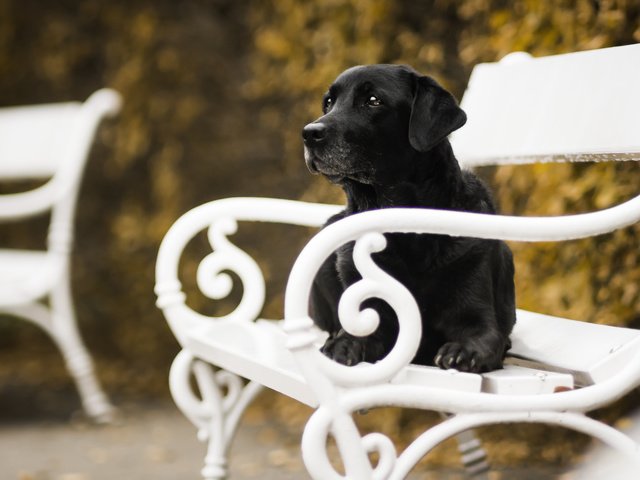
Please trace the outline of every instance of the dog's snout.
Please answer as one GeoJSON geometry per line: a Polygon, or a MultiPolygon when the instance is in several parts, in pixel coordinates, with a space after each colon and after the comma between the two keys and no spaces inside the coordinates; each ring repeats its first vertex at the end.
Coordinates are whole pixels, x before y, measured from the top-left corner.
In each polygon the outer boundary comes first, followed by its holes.
{"type": "Polygon", "coordinates": [[[310,123],[303,128],[302,134],[305,145],[311,145],[321,143],[326,137],[327,127],[322,123],[310,123]]]}

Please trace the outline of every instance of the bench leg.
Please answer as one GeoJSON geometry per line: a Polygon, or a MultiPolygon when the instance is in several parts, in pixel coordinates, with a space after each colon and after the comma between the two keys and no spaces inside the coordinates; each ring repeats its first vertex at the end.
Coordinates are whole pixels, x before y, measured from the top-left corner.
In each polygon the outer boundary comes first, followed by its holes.
{"type": "Polygon", "coordinates": [[[170,389],[175,402],[182,412],[198,428],[198,440],[208,442],[202,475],[205,480],[224,480],[227,476],[228,470],[227,459],[230,446],[243,413],[262,388],[260,384],[253,382],[244,383],[240,377],[224,370],[215,371],[211,365],[196,358],[186,350],[182,350],[174,360],[170,373],[170,389]],[[194,376],[198,392],[194,392],[190,379],[194,376]]]}
{"type": "MultiPolygon", "coordinates": [[[[330,407],[319,407],[309,420],[305,428],[302,441],[302,453],[306,468],[314,480],[345,480],[344,476],[336,471],[327,454],[327,438],[331,434],[335,439],[349,480],[370,480],[374,479],[395,480],[405,479],[420,460],[444,441],[456,435],[462,443],[459,448],[461,452],[473,453],[468,462],[472,467],[484,462],[484,452],[470,430],[479,426],[506,423],[541,423],[560,426],[578,431],[598,439],[624,455],[635,465],[640,467],[640,444],[625,434],[610,426],[579,413],[546,411],[518,412],[491,412],[460,414],[449,417],[441,423],[427,430],[409,445],[400,455],[396,455],[395,448],[388,437],[378,433],[371,433],[361,438],[349,413],[342,411],[337,404],[330,407]],[[379,460],[375,467],[370,464],[368,454],[375,451],[379,454],[379,460]]],[[[486,478],[486,470],[481,468],[479,474],[486,478]]],[[[474,477],[473,469],[467,468],[469,474],[474,477]]]]}
{"type": "Polygon", "coordinates": [[[68,287],[63,284],[53,292],[51,299],[51,308],[36,302],[19,306],[3,307],[2,311],[14,316],[31,322],[46,332],[58,347],[64,357],[67,368],[72,376],[78,389],[85,412],[97,422],[104,423],[112,421],[115,410],[100,387],[94,372],[92,361],[82,341],[75,320],[75,316],[68,287]]]}
{"type": "Polygon", "coordinates": [[[490,469],[485,452],[479,440],[476,436],[473,430],[469,430],[456,435],[458,447],[464,467],[467,472],[469,478],[480,480],[484,480],[488,478],[488,472],[490,469]]]}
{"type": "MultiPolygon", "coordinates": [[[[404,453],[398,457],[394,446],[389,438],[379,433],[372,433],[361,437],[351,415],[338,409],[320,407],[309,420],[305,428],[302,441],[302,452],[305,465],[311,477],[315,480],[345,480],[343,476],[336,471],[328,457],[326,448],[328,435],[332,435],[336,442],[349,480],[370,480],[374,479],[397,480],[404,479],[411,469],[428,451],[423,451],[422,455],[416,456],[414,444],[404,453]],[[374,451],[378,451],[379,461],[375,467],[371,465],[368,454],[374,451]],[[411,457],[411,465],[406,461],[407,457],[411,457]]],[[[468,478],[486,479],[489,468],[483,448],[472,430],[466,429],[448,432],[448,436],[440,441],[455,435],[468,478]]],[[[453,417],[442,413],[446,424],[453,417]]]]}
{"type": "Polygon", "coordinates": [[[81,339],[76,320],[75,311],[71,296],[69,280],[67,279],[58,284],[51,293],[51,316],[52,334],[60,348],[64,357],[68,369],[74,379],[81,397],[83,406],[88,415],[98,422],[107,423],[113,420],[115,410],[108,400],[101,388],[96,377],[92,360],[81,339]]]}
{"type": "MultiPolygon", "coordinates": [[[[461,456],[461,459],[469,478],[473,478],[479,480],[485,480],[490,469],[486,454],[480,441],[473,430],[468,430],[455,435],[458,446],[458,450],[461,456]]],[[[449,414],[441,413],[441,418],[447,419],[453,416],[449,414]]]]}
{"type": "Polygon", "coordinates": [[[302,453],[305,467],[313,480],[360,480],[389,479],[396,459],[396,452],[394,446],[389,438],[379,433],[372,433],[361,436],[350,412],[342,410],[336,404],[330,407],[321,406],[312,414],[305,427],[302,439],[302,453]],[[330,435],[334,438],[347,476],[338,473],[329,458],[327,450],[327,440],[330,435]],[[376,466],[372,466],[368,455],[373,452],[378,452],[379,460],[376,466]]]}
{"type": "Polygon", "coordinates": [[[397,480],[404,478],[421,458],[428,454],[435,447],[447,439],[479,426],[506,423],[540,423],[565,427],[591,436],[600,440],[625,456],[636,465],[640,467],[640,445],[623,433],[610,426],[579,413],[571,412],[559,412],[534,411],[530,412],[493,412],[458,414],[431,428],[418,437],[400,456],[392,479],[397,480]]]}

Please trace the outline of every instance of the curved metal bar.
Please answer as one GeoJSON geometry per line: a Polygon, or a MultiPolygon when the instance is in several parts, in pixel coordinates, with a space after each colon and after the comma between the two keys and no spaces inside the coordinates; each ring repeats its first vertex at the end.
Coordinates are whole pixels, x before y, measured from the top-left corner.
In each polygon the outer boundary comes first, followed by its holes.
{"type": "Polygon", "coordinates": [[[245,289],[242,300],[236,309],[224,318],[252,320],[259,314],[264,298],[264,282],[258,267],[250,257],[229,242],[225,236],[235,231],[237,221],[249,221],[283,223],[305,226],[321,226],[329,216],[337,212],[342,207],[329,205],[321,205],[285,200],[253,198],[232,198],[209,202],[187,212],[174,223],[165,236],[160,247],[156,264],[156,284],[157,306],[162,309],[177,338],[181,340],[184,322],[202,322],[211,319],[185,306],[185,298],[178,274],[179,261],[186,246],[199,232],[209,228],[209,238],[214,248],[221,249],[203,260],[198,272],[198,283],[209,297],[219,298],[230,291],[231,280],[221,271],[226,268],[237,272],[245,289]]]}
{"type": "MultiPolygon", "coordinates": [[[[207,451],[204,462],[205,464],[201,472],[203,477],[207,480],[221,480],[227,477],[227,469],[226,452],[228,447],[225,442],[224,423],[223,396],[217,383],[212,366],[196,359],[190,364],[202,397],[202,403],[208,407],[208,418],[206,418],[206,439],[208,440],[207,451]]],[[[201,439],[205,434],[201,431],[199,435],[201,439]]]]}
{"type": "MultiPolygon", "coordinates": [[[[631,200],[618,206],[595,213],[558,217],[515,217],[422,209],[395,208],[365,212],[342,219],[326,227],[311,239],[298,257],[291,271],[285,295],[285,329],[300,330],[300,325],[311,323],[308,316],[308,302],[315,274],[329,255],[343,244],[357,240],[372,232],[382,233],[399,232],[427,233],[526,241],[545,241],[584,237],[601,233],[636,222],[640,219],[640,195],[631,200]]],[[[525,402],[552,410],[567,408],[589,410],[621,396],[640,382],[640,355],[615,376],[602,384],[576,391],[552,395],[513,397],[501,396],[499,403],[493,396],[489,403],[508,410],[522,409],[525,402]]],[[[475,409],[480,405],[484,407],[489,398],[478,394],[459,395],[453,391],[434,395],[440,401],[426,400],[426,405],[435,405],[435,410],[456,412],[475,409]]],[[[352,368],[334,364],[326,367],[328,360],[309,342],[303,347],[310,351],[305,356],[324,372],[352,368]]],[[[410,397],[417,404],[423,404],[419,395],[410,397]]],[[[299,348],[295,353],[300,362],[304,361],[299,348]]],[[[307,377],[310,384],[315,386],[317,378],[307,377]]],[[[381,399],[386,395],[379,391],[381,399]]],[[[385,404],[393,403],[385,398],[385,404]]],[[[421,396],[425,398],[424,390],[421,396]]]]}
{"type": "Polygon", "coordinates": [[[570,410],[580,412],[592,411],[620,398],[640,384],[640,351],[617,375],[605,381],[578,389],[546,394],[529,394],[523,395],[503,394],[499,395],[481,392],[466,392],[413,385],[376,385],[346,392],[342,396],[340,403],[345,410],[350,411],[391,405],[457,413],[485,412],[489,413],[527,411],[561,411],[570,410]]]}
{"type": "Polygon", "coordinates": [[[234,219],[224,218],[210,226],[208,234],[213,251],[201,261],[197,270],[197,284],[201,291],[211,299],[224,299],[232,290],[233,282],[230,276],[222,272],[229,269],[238,275],[243,286],[243,294],[240,302],[230,314],[217,318],[221,320],[226,319],[231,321],[256,319],[263,307],[265,296],[265,282],[261,271],[257,263],[245,252],[231,243],[226,236],[236,232],[237,224],[234,219]]]}
{"type": "Polygon", "coordinates": [[[429,429],[412,442],[407,449],[397,457],[391,439],[379,433],[369,434],[361,439],[352,441],[345,450],[339,450],[344,461],[377,449],[381,457],[376,468],[369,471],[350,471],[347,466],[347,477],[337,473],[329,460],[326,449],[326,441],[332,426],[345,420],[337,418],[327,409],[321,408],[309,419],[303,435],[302,446],[304,462],[310,475],[317,480],[343,480],[347,479],[400,480],[404,479],[421,459],[442,442],[465,431],[484,425],[521,422],[528,423],[541,423],[569,428],[596,438],[623,454],[640,466],[640,445],[626,435],[612,427],[578,413],[571,412],[525,411],[504,413],[498,412],[463,414],[452,417],[429,429]]]}
{"type": "Polygon", "coordinates": [[[36,215],[50,210],[64,194],[64,187],[67,185],[63,178],[54,176],[45,184],[30,191],[11,194],[6,194],[0,195],[0,220],[18,220],[36,215]]]}
{"type": "Polygon", "coordinates": [[[206,434],[206,418],[209,413],[209,408],[194,394],[190,383],[192,364],[194,360],[194,356],[186,350],[181,350],[175,358],[171,366],[169,374],[169,387],[173,398],[177,406],[180,410],[199,431],[198,437],[201,441],[206,434]]]}
{"type": "Polygon", "coordinates": [[[492,424],[521,422],[530,423],[541,423],[568,428],[594,437],[627,456],[640,466],[640,445],[626,435],[612,427],[578,413],[566,412],[541,412],[522,411],[524,412],[462,414],[451,418],[431,428],[418,437],[399,457],[392,475],[388,480],[401,480],[405,478],[416,464],[435,447],[447,439],[455,435],[475,427],[492,424]]]}
{"type": "Polygon", "coordinates": [[[79,392],[83,407],[88,415],[100,423],[108,423],[114,420],[115,410],[100,386],[96,378],[93,363],[90,356],[81,340],[75,319],[75,315],[69,291],[68,278],[60,279],[51,294],[51,308],[36,301],[19,305],[0,306],[0,312],[8,314],[26,320],[39,327],[47,334],[62,354],[69,372],[79,392]]]}
{"type": "Polygon", "coordinates": [[[241,417],[250,403],[262,389],[262,385],[252,381],[245,385],[239,376],[224,370],[214,371],[211,365],[199,360],[186,350],[182,350],[175,358],[170,371],[169,379],[170,391],[178,407],[198,430],[198,439],[208,443],[202,475],[205,479],[218,480],[226,478],[227,472],[227,455],[241,417]],[[190,380],[194,374],[200,395],[195,394],[190,380]],[[227,388],[224,395],[222,388],[227,388]]]}
{"type": "Polygon", "coordinates": [[[386,247],[386,241],[383,235],[370,233],[357,240],[354,249],[354,264],[363,278],[349,287],[341,297],[338,310],[340,322],[345,331],[357,336],[369,335],[375,331],[379,323],[378,313],[370,309],[359,310],[361,305],[367,298],[379,298],[387,302],[397,314],[399,327],[398,337],[391,351],[381,360],[374,364],[361,364],[354,368],[338,364],[316,351],[316,362],[326,376],[339,385],[352,386],[384,382],[390,380],[407,364],[412,360],[419,346],[422,328],[419,309],[411,293],[398,281],[378,267],[371,257],[372,253],[382,250],[386,247]]]}
{"type": "Polygon", "coordinates": [[[12,316],[18,317],[28,321],[39,327],[43,330],[57,343],[58,340],[52,330],[53,328],[52,323],[51,312],[48,308],[41,304],[36,302],[32,302],[22,305],[4,305],[0,306],[0,312],[6,313],[12,316]]]}
{"type": "MultiPolygon", "coordinates": [[[[49,210],[62,200],[71,195],[75,199],[79,185],[79,180],[98,126],[102,118],[116,115],[120,110],[122,103],[122,99],[116,91],[109,89],[102,89],[95,92],[83,103],[78,105],[78,113],[74,123],[74,132],[69,135],[71,139],[63,160],[59,169],[47,183],[30,191],[11,194],[0,195],[0,220],[16,220],[36,215],[49,210]]],[[[52,218],[52,225],[57,222],[52,218]]]]}
{"type": "Polygon", "coordinates": [[[288,282],[285,309],[285,318],[300,318],[307,315],[307,301],[314,275],[327,257],[336,249],[342,245],[355,240],[370,232],[387,233],[420,233],[532,242],[541,241],[557,241],[587,237],[604,233],[633,224],[640,220],[640,195],[618,206],[592,213],[553,217],[518,217],[415,208],[394,208],[369,211],[346,217],[326,227],[313,237],[303,249],[294,265],[288,282]]]}
{"type": "Polygon", "coordinates": [[[243,388],[234,404],[225,410],[226,414],[225,425],[225,441],[228,449],[231,444],[241,418],[246,409],[250,404],[263,389],[263,386],[259,383],[250,380],[243,388]]]}
{"type": "MultiPolygon", "coordinates": [[[[304,430],[301,444],[303,459],[308,472],[314,480],[371,480],[374,470],[370,464],[365,445],[350,414],[321,406],[313,414],[308,421],[304,430]],[[330,462],[327,452],[327,440],[330,433],[336,441],[346,472],[346,476],[338,474],[330,462]]],[[[383,468],[388,471],[390,461],[385,453],[383,468]]],[[[372,443],[367,447],[374,448],[372,443]]]]}
{"type": "Polygon", "coordinates": [[[156,283],[158,287],[171,283],[178,279],[178,263],[183,250],[187,244],[196,234],[212,225],[221,219],[228,218],[238,221],[250,221],[280,223],[286,223],[303,226],[317,227],[323,225],[330,216],[336,213],[343,207],[332,205],[323,205],[287,200],[263,198],[244,198],[240,197],[212,201],[196,207],[182,215],[169,229],[160,246],[156,264],[156,283]]]}

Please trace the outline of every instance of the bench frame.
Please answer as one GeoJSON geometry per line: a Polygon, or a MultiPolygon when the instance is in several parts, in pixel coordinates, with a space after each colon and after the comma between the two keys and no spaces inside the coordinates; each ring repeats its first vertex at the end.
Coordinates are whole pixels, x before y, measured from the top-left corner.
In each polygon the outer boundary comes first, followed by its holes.
{"type": "Polygon", "coordinates": [[[0,222],[15,222],[49,212],[50,216],[46,250],[0,249],[0,313],[29,321],[47,333],[62,353],[67,367],[79,391],[83,407],[88,416],[98,422],[108,422],[113,420],[115,410],[100,386],[95,374],[92,360],[82,340],[77,324],[71,289],[71,255],[74,238],[74,219],[83,174],[97,130],[104,119],[115,116],[120,110],[122,102],[120,95],[112,89],[102,89],[93,93],[86,101],[0,108],[0,181],[46,179],[45,183],[31,190],[16,193],[0,195],[0,222]]]}
{"type": "MultiPolygon", "coordinates": [[[[264,282],[258,264],[226,238],[236,232],[238,221],[274,222],[317,227],[342,207],[281,200],[239,198],[214,201],[189,211],[171,227],[160,248],[156,270],[158,303],[182,347],[170,372],[170,388],[178,406],[199,429],[199,439],[208,441],[209,447],[202,473],[205,479],[225,479],[227,452],[243,411],[264,385],[315,407],[302,436],[302,455],[308,471],[314,479],[403,479],[421,458],[446,439],[482,425],[517,422],[557,424],[596,437],[640,465],[640,446],[623,432],[587,416],[587,412],[608,405],[640,384],[640,335],[636,330],[586,324],[519,311],[517,326],[543,320],[558,326],[563,334],[595,327],[595,342],[605,342],[610,332],[613,344],[599,361],[576,371],[563,366],[562,352],[526,350],[531,329],[513,331],[513,353],[539,365],[528,375],[509,366],[503,371],[477,375],[410,365],[422,331],[417,304],[406,288],[379,268],[370,255],[385,248],[385,232],[405,232],[441,234],[527,242],[572,240],[600,234],[640,222],[640,195],[618,206],[592,213],[554,217],[520,217],[418,209],[395,208],[366,212],[340,220],[319,231],[304,247],[291,270],[285,294],[285,311],[282,326],[255,320],[261,312],[265,296],[264,282]],[[340,300],[339,315],[343,328],[354,336],[373,333],[379,320],[373,311],[359,309],[363,301],[372,297],[382,298],[395,310],[399,323],[399,337],[392,351],[380,362],[349,367],[332,362],[317,350],[323,339],[308,314],[308,300],[315,272],[336,247],[354,241],[354,264],[363,278],[347,289],[340,300]],[[245,293],[235,311],[214,320],[188,308],[178,276],[180,257],[189,240],[205,229],[213,250],[199,265],[197,276],[199,290],[212,299],[224,298],[231,292],[232,280],[224,271],[232,270],[240,278],[245,293]],[[418,437],[399,455],[390,439],[379,432],[361,436],[353,419],[353,412],[389,405],[445,412],[450,416],[418,437]],[[347,476],[338,473],[329,461],[326,446],[329,435],[335,439],[347,476]],[[368,454],[378,452],[379,461],[373,466],[368,454]],[[572,371],[582,388],[574,388],[574,376],[559,372],[572,371]],[[487,386],[496,384],[497,391],[487,391],[487,386]],[[189,383],[194,375],[198,391],[189,383]],[[513,386],[524,377],[523,387],[513,386]]],[[[495,164],[570,159],[593,160],[585,150],[572,152],[548,141],[558,155],[505,150],[495,164]]],[[[594,151],[597,159],[640,160],[640,147],[618,144],[612,152],[594,151]]],[[[630,56],[640,60],[640,45],[590,52],[597,59],[630,56]]],[[[466,437],[464,464],[477,467],[483,452],[473,437],[466,437]]],[[[489,163],[486,157],[463,154],[467,167],[489,163]]],[[[471,77],[470,89],[477,100],[479,78],[471,77]]],[[[455,141],[463,152],[472,150],[463,138],[455,141]]],[[[572,54],[561,60],[583,62],[582,54],[572,54]]],[[[547,57],[547,64],[558,64],[557,57],[547,57]]],[[[467,137],[474,141],[474,126],[467,137]]],[[[529,61],[520,54],[518,61],[529,61]]]]}

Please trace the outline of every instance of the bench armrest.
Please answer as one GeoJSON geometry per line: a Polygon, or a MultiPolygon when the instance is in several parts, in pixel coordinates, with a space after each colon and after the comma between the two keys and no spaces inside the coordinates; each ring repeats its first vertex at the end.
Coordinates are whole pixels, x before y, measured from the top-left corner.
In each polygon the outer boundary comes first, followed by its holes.
{"type": "Polygon", "coordinates": [[[208,202],[187,212],[174,223],[165,236],[160,247],[156,264],[156,286],[157,304],[163,311],[176,337],[182,344],[185,328],[196,323],[208,322],[210,318],[193,310],[185,304],[185,298],[179,278],[179,261],[187,244],[199,233],[206,230],[213,251],[199,263],[197,275],[197,285],[204,295],[215,300],[223,299],[232,291],[232,279],[222,271],[231,271],[237,274],[243,286],[243,297],[234,312],[219,318],[229,321],[254,321],[263,307],[265,292],[263,276],[256,262],[246,253],[231,243],[226,237],[236,232],[238,221],[272,222],[314,227],[322,226],[330,216],[338,212],[341,206],[314,204],[296,201],[261,198],[230,198],[208,202]]]}
{"type": "Polygon", "coordinates": [[[311,385],[318,385],[317,394],[322,399],[322,390],[328,388],[326,382],[347,386],[368,385],[388,381],[413,359],[417,349],[421,331],[421,320],[415,300],[405,287],[377,267],[370,257],[372,253],[383,249],[386,244],[383,233],[424,233],[520,241],[554,241],[581,238],[608,232],[640,221],[640,195],[618,206],[592,213],[554,217],[520,217],[413,208],[398,208],[370,211],[347,217],[328,226],[311,239],[297,258],[290,275],[285,296],[285,329],[292,335],[288,346],[296,354],[311,385]],[[399,326],[398,341],[388,356],[373,365],[362,365],[355,368],[344,366],[330,360],[317,351],[316,341],[308,311],[308,305],[313,279],[325,259],[340,246],[355,240],[354,262],[362,278],[346,290],[341,299],[338,312],[342,326],[350,334],[363,336],[374,332],[378,321],[374,312],[360,309],[361,303],[368,298],[378,297],[389,303],[398,316],[399,326]]]}
{"type": "Polygon", "coordinates": [[[0,222],[18,220],[36,215],[44,212],[50,209],[59,199],[61,190],[58,185],[61,179],[54,178],[40,187],[29,191],[12,194],[4,194],[0,195],[0,222]]]}
{"type": "MultiPolygon", "coordinates": [[[[0,221],[18,220],[45,212],[53,208],[57,204],[77,194],[80,178],[98,126],[103,118],[115,116],[120,110],[122,101],[120,96],[116,91],[105,88],[95,92],[82,104],[68,103],[38,106],[17,107],[9,108],[9,111],[25,111],[29,113],[22,117],[20,123],[26,131],[16,130],[21,133],[18,138],[37,138],[30,143],[37,145],[42,144],[38,136],[39,131],[31,132],[33,122],[37,125],[43,110],[47,113],[47,134],[65,138],[64,149],[52,156],[56,159],[47,169],[31,163],[18,156],[19,160],[8,159],[10,165],[17,165],[17,167],[0,169],[0,181],[40,178],[50,178],[47,182],[37,188],[24,192],[0,195],[0,221]],[[72,114],[72,121],[63,122],[64,126],[69,124],[68,131],[56,127],[55,121],[51,120],[52,113],[54,119],[67,118],[72,114]]],[[[24,142],[13,142],[7,150],[25,148],[24,142]]],[[[31,156],[43,156],[43,151],[28,151],[31,156]]],[[[5,138],[16,132],[11,129],[5,138]]],[[[5,150],[4,155],[10,156],[5,150]]]]}

